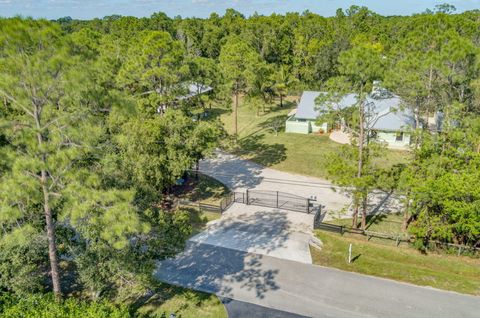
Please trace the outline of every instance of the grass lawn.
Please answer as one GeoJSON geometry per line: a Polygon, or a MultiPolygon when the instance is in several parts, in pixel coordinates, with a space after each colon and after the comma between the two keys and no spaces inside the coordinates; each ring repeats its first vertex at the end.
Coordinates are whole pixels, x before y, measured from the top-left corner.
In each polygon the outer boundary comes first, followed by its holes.
{"type": "Polygon", "coordinates": [[[173,193],[175,197],[188,200],[195,203],[219,204],[223,197],[231,191],[223,184],[215,179],[203,174],[199,173],[198,176],[198,180],[193,173],[187,179],[185,183],[181,186],[175,186],[173,193]]]}
{"type": "Polygon", "coordinates": [[[166,284],[160,284],[157,290],[157,293],[147,300],[137,308],[136,313],[147,315],[150,317],[168,318],[172,312],[177,318],[194,318],[198,317],[211,318],[227,318],[226,308],[215,295],[198,292],[182,288],[166,284]]]}
{"type": "Polygon", "coordinates": [[[215,212],[203,211],[199,211],[197,204],[200,203],[209,204],[218,206],[223,197],[231,191],[223,184],[215,179],[199,173],[198,179],[194,177],[194,175],[189,176],[186,181],[182,186],[175,186],[173,193],[176,198],[187,200],[192,203],[188,205],[181,205],[181,208],[189,212],[190,222],[193,230],[192,235],[194,235],[204,230],[208,222],[220,218],[222,214],[215,212]]]}
{"type": "Polygon", "coordinates": [[[348,236],[343,237],[338,234],[317,231],[316,236],[323,241],[323,247],[321,251],[311,247],[312,260],[314,264],[391,279],[411,283],[418,285],[427,286],[469,294],[480,295],[480,260],[464,257],[431,254],[425,255],[414,249],[406,247],[396,247],[367,242],[360,237],[348,236]],[[348,247],[352,242],[352,256],[355,260],[348,265],[348,247]]]}
{"type": "MultiPolygon", "coordinates": [[[[292,102],[295,98],[290,96],[282,109],[277,105],[266,106],[266,112],[256,116],[256,111],[241,102],[238,113],[238,126],[239,134],[238,147],[232,150],[233,153],[261,164],[281,170],[300,174],[326,178],[326,168],[324,158],[326,154],[336,150],[340,145],[330,140],[327,135],[284,133],[284,124],[278,135],[271,129],[269,123],[275,120],[285,120],[289,112],[296,107],[296,103],[292,102]]],[[[385,166],[389,166],[406,161],[409,152],[389,150],[384,158],[379,159],[379,163],[385,166]]],[[[228,133],[232,134],[234,118],[232,112],[223,108],[213,108],[211,113],[223,122],[228,133]]]]}
{"type": "MultiPolygon", "coordinates": [[[[395,234],[399,234],[403,233],[402,229],[403,219],[403,214],[377,214],[367,216],[366,223],[366,230],[369,231],[381,233],[395,234]]],[[[345,219],[337,219],[326,222],[339,225],[352,226],[352,218],[347,218],[345,219]]],[[[360,227],[361,219],[361,215],[358,220],[358,224],[360,227]]]]}

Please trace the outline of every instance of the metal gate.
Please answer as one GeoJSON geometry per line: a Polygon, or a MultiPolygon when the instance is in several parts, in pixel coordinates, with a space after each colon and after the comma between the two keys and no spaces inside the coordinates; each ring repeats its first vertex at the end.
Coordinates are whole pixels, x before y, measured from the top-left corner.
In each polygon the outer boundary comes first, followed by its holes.
{"type": "Polygon", "coordinates": [[[299,196],[287,193],[277,191],[259,190],[247,190],[245,200],[247,205],[254,205],[263,206],[295,211],[299,212],[310,213],[310,200],[306,198],[299,196]]]}

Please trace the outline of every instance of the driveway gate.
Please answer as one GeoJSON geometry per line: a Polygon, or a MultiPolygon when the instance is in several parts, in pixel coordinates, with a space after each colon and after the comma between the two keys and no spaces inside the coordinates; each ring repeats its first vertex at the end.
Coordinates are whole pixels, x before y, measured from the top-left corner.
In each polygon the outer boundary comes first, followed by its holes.
{"type": "Polygon", "coordinates": [[[259,190],[247,190],[246,193],[245,203],[251,205],[255,205],[268,207],[272,207],[282,209],[295,211],[299,212],[310,213],[310,200],[302,197],[287,193],[277,191],[259,190]]]}

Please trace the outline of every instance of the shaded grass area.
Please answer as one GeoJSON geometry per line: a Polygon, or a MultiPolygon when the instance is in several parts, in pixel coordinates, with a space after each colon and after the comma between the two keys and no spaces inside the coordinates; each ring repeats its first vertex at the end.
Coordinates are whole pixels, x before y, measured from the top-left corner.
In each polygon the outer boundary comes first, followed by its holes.
{"type": "Polygon", "coordinates": [[[323,241],[323,247],[321,251],[311,248],[312,259],[314,264],[370,275],[397,280],[423,286],[429,286],[441,289],[476,295],[480,295],[480,260],[463,257],[431,254],[425,255],[414,249],[381,245],[363,240],[353,236],[349,237],[331,233],[317,231],[316,236],[323,241]],[[348,247],[352,242],[352,256],[355,262],[348,264],[348,247]]]}
{"type": "MultiPolygon", "coordinates": [[[[276,104],[267,105],[265,113],[259,115],[245,104],[241,103],[238,112],[238,145],[229,151],[263,165],[275,168],[279,170],[323,178],[327,178],[325,158],[328,154],[339,149],[340,145],[330,140],[327,134],[322,135],[314,134],[307,135],[284,132],[285,125],[284,122],[277,134],[272,123],[286,119],[289,112],[296,107],[295,97],[289,97],[283,108],[276,104]]],[[[378,164],[385,168],[397,164],[406,162],[409,153],[404,151],[388,150],[384,158],[378,158],[378,164]]],[[[233,135],[233,128],[234,118],[232,112],[225,108],[217,107],[211,110],[212,117],[219,117],[224,124],[228,133],[233,135]]]]}
{"type": "Polygon", "coordinates": [[[174,188],[173,195],[178,198],[185,199],[197,203],[218,204],[224,196],[231,191],[222,183],[215,179],[203,174],[199,173],[197,179],[194,173],[190,173],[185,182],[182,186],[177,186],[174,188]]]}
{"type": "Polygon", "coordinates": [[[156,289],[154,295],[147,299],[144,299],[141,304],[138,304],[135,313],[141,316],[144,315],[148,317],[169,318],[172,313],[178,318],[194,318],[198,317],[213,318],[227,318],[226,309],[219,299],[214,295],[190,290],[179,287],[161,283],[156,289]]]}
{"type": "Polygon", "coordinates": [[[183,206],[182,209],[189,212],[190,222],[192,227],[192,231],[191,236],[193,236],[205,230],[208,222],[221,218],[221,213],[206,211],[202,211],[197,208],[189,206],[183,206]]]}
{"type": "MultiPolygon", "coordinates": [[[[404,233],[402,230],[403,218],[403,214],[396,214],[393,213],[389,214],[382,214],[368,215],[366,219],[366,230],[369,231],[381,233],[396,234],[400,234],[404,233]]],[[[352,218],[347,218],[345,219],[337,219],[326,222],[329,223],[351,227],[352,225],[352,218]]],[[[358,221],[358,227],[361,223],[361,217],[358,221]]]]}

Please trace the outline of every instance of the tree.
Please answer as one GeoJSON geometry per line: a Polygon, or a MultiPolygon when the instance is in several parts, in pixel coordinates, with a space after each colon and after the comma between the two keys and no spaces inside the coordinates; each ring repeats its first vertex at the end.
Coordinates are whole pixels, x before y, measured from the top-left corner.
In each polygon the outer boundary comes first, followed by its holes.
{"type": "Polygon", "coordinates": [[[280,107],[283,107],[283,98],[287,96],[289,89],[291,89],[296,82],[297,84],[296,78],[292,76],[291,69],[285,65],[281,65],[277,72],[275,72],[274,83],[274,87],[276,94],[280,100],[280,107]]]}
{"type": "Polygon", "coordinates": [[[196,96],[197,105],[202,105],[204,108],[205,101],[202,97],[201,93],[205,88],[209,87],[216,88],[219,83],[218,76],[219,78],[219,72],[216,64],[214,60],[212,59],[201,57],[193,57],[195,58],[188,59],[186,63],[187,63],[189,70],[189,79],[196,84],[197,89],[196,96]]]}
{"type": "Polygon", "coordinates": [[[216,147],[222,132],[217,123],[202,122],[198,123],[181,111],[172,109],[167,111],[163,116],[154,116],[149,118],[145,116],[139,116],[128,121],[123,125],[121,134],[118,139],[120,150],[122,154],[122,166],[129,174],[136,184],[143,192],[160,194],[167,191],[175,182],[179,178],[199,161],[212,152],[216,147]]]}
{"type": "Polygon", "coordinates": [[[238,101],[240,93],[245,93],[249,85],[255,77],[256,68],[260,63],[260,57],[253,47],[238,37],[230,37],[222,48],[219,59],[220,61],[220,69],[222,73],[226,88],[226,91],[234,95],[234,105],[233,109],[234,117],[234,132],[236,138],[238,135],[238,101]]]}
{"type": "MultiPolygon", "coordinates": [[[[368,145],[369,137],[368,113],[366,113],[367,101],[367,97],[373,86],[373,82],[380,79],[383,74],[383,60],[381,52],[381,46],[373,44],[356,47],[348,51],[343,52],[339,58],[339,70],[342,76],[331,80],[328,84],[327,88],[330,93],[324,96],[320,96],[320,100],[329,104],[337,102],[347,93],[355,93],[356,99],[355,106],[358,108],[356,113],[358,117],[354,122],[357,136],[356,141],[358,149],[357,158],[356,178],[352,180],[355,190],[354,200],[355,206],[353,217],[353,226],[357,226],[358,205],[360,199],[362,206],[362,229],[365,229],[367,202],[369,189],[371,186],[371,175],[365,175],[366,171],[365,167],[369,159],[368,145]]],[[[322,111],[327,113],[331,110],[327,109],[322,111]]],[[[337,168],[331,171],[339,171],[337,168]]]]}
{"type": "Polygon", "coordinates": [[[183,48],[180,42],[174,41],[168,33],[160,31],[144,31],[139,37],[138,41],[133,42],[128,51],[126,59],[121,68],[117,78],[117,82],[120,88],[131,94],[136,95],[139,105],[147,112],[151,114],[155,113],[160,105],[169,105],[175,100],[176,96],[175,92],[179,84],[187,73],[188,69],[182,66],[182,62],[184,53],[183,48]]]}
{"type": "MultiPolygon", "coordinates": [[[[46,23],[32,21],[26,25],[19,20],[14,20],[3,29],[1,42],[11,44],[3,48],[2,76],[5,80],[0,84],[0,93],[6,101],[6,106],[19,115],[13,120],[3,123],[7,128],[7,135],[12,145],[20,151],[15,160],[13,171],[2,183],[8,183],[8,187],[3,187],[2,196],[3,205],[14,216],[12,220],[21,220],[30,212],[23,209],[32,205],[23,205],[30,200],[30,195],[43,210],[48,243],[48,251],[53,289],[58,300],[61,296],[60,276],[58,264],[54,214],[58,203],[58,189],[61,184],[60,178],[64,176],[64,171],[68,170],[69,159],[74,160],[79,155],[78,128],[85,111],[76,107],[72,98],[73,88],[67,82],[72,79],[72,65],[63,43],[54,40],[60,36],[59,29],[46,23]],[[9,196],[12,190],[21,192],[21,195],[9,196]],[[21,190],[26,184],[31,193],[21,190]],[[19,33],[28,29],[29,33],[19,33]],[[18,178],[21,174],[28,177],[18,178]]],[[[28,227],[28,223],[21,227],[24,232],[28,227]]]]}
{"type": "Polygon", "coordinates": [[[472,246],[480,246],[480,216],[479,209],[480,195],[478,182],[479,178],[478,174],[480,161],[478,149],[480,132],[478,116],[468,117],[457,120],[458,125],[445,132],[442,138],[430,135],[425,135],[423,144],[416,150],[415,158],[408,168],[410,177],[407,184],[409,192],[411,219],[409,230],[417,239],[417,246],[424,249],[427,243],[431,240],[461,244],[472,246]]]}

